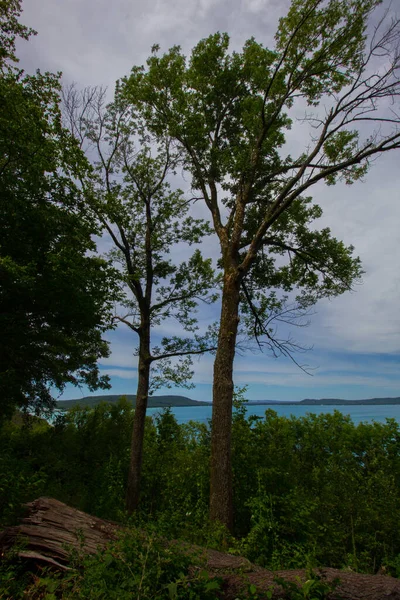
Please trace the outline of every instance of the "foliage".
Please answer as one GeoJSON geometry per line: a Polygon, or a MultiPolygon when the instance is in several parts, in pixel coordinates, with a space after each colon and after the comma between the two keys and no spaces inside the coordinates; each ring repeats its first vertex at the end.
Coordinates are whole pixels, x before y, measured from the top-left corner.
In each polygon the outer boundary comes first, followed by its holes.
{"type": "Polygon", "coordinates": [[[111,263],[118,266],[120,274],[120,309],[114,320],[128,326],[133,336],[138,363],[138,378],[130,464],[126,497],[128,511],[133,512],[139,505],[144,426],[148,397],[156,388],[176,386],[192,387],[192,356],[215,350],[216,343],[212,327],[200,333],[196,314],[199,303],[210,304],[218,297],[211,289],[217,284],[210,259],[205,259],[197,247],[186,260],[172,260],[171,253],[177,248],[185,254],[189,246],[200,243],[209,230],[208,223],[189,214],[190,201],[181,190],[173,188],[169,180],[175,175],[179,159],[168,137],[158,141],[150,135],[143,122],[133,117],[127,104],[120,99],[117,86],[115,100],[106,106],[104,90],[98,89],[86,89],[79,95],[73,87],[64,92],[65,113],[71,131],[89,156],[95,154],[92,172],[81,180],[87,204],[100,220],[113,245],[108,257],[111,263]],[[161,343],[154,343],[154,332],[158,326],[172,318],[179,324],[182,333],[162,337],[161,343]]]}
{"type": "Polygon", "coordinates": [[[87,169],[86,161],[73,139],[61,126],[59,75],[35,73],[32,77],[8,66],[12,58],[15,35],[29,36],[29,30],[15,22],[20,2],[1,2],[2,27],[0,41],[3,45],[0,82],[0,225],[2,233],[0,243],[0,323],[1,339],[0,362],[0,415],[11,414],[14,406],[37,409],[51,407],[53,403],[50,386],[62,390],[66,383],[86,383],[90,388],[107,387],[107,378],[100,377],[97,360],[108,355],[108,346],[101,335],[110,325],[112,302],[116,296],[112,281],[113,270],[93,253],[97,248],[91,237],[100,230],[83,206],[81,193],[76,185],[77,174],[87,169]]]}
{"type": "Polygon", "coordinates": [[[25,501],[40,496],[46,488],[46,475],[41,468],[38,472],[32,472],[30,465],[24,468],[20,460],[16,460],[13,456],[3,453],[0,458],[0,526],[11,523],[23,514],[22,506],[25,501]]]}
{"type": "Polygon", "coordinates": [[[43,598],[47,600],[64,599],[94,599],[103,598],[121,600],[130,600],[133,596],[139,600],[179,600],[205,600],[219,597],[220,581],[217,577],[211,577],[202,568],[203,559],[187,549],[174,544],[169,544],[154,534],[132,529],[117,542],[94,556],[82,557],[78,555],[72,556],[74,570],[63,576],[44,570],[30,582],[25,577],[19,582],[19,570],[6,561],[2,568],[2,586],[0,590],[1,598],[17,598],[28,597],[33,600],[43,598]]]}
{"type": "Polygon", "coordinates": [[[15,43],[17,38],[28,40],[30,36],[37,34],[34,30],[25,26],[18,21],[21,13],[21,0],[1,0],[0,5],[0,71],[14,70],[12,63],[19,62],[15,52],[15,43]]]}
{"type": "Polygon", "coordinates": [[[2,555],[2,559],[0,563],[0,596],[1,600],[11,600],[26,597],[25,590],[30,586],[32,577],[30,573],[22,569],[20,565],[16,564],[17,558],[16,559],[17,548],[16,546],[13,550],[5,555],[2,555]]]}
{"type": "MultiPolygon", "coordinates": [[[[396,422],[355,424],[339,412],[295,418],[280,417],[269,409],[264,419],[251,417],[240,411],[233,421],[233,442],[235,538],[208,521],[210,430],[205,424],[191,423],[179,425],[169,410],[159,413],[155,421],[147,417],[144,447],[142,506],[129,523],[144,529],[151,522],[159,534],[247,556],[252,561],[271,569],[298,568],[311,569],[318,566],[347,567],[363,572],[377,572],[381,567],[394,574],[398,573],[400,550],[400,428],[396,422]]],[[[126,401],[114,405],[103,404],[90,409],[75,408],[57,419],[51,427],[39,422],[28,427],[20,423],[4,423],[0,431],[0,450],[4,493],[0,497],[0,522],[4,525],[16,518],[18,503],[31,500],[40,495],[49,495],[100,517],[128,522],[124,507],[124,492],[128,466],[133,409],[126,401]]]]}
{"type": "MultiPolygon", "coordinates": [[[[398,574],[400,550],[400,430],[396,422],[355,425],[340,413],[287,419],[267,410],[265,419],[247,418],[239,392],[231,435],[232,371],[240,308],[242,332],[254,336],[259,348],[290,355],[298,346],[275,335],[273,320],[294,324],[319,298],[335,296],[350,288],[361,274],[360,260],[327,229],[312,228],[323,212],[305,193],[317,181],[353,183],[366,173],[372,156],[399,147],[398,116],[388,119],[380,107],[399,96],[399,21],[394,20],[385,31],[383,19],[367,46],[366,25],[379,0],[310,1],[293,0],[287,16],[280,20],[273,51],[249,39],[241,52],[230,53],[227,34],[215,34],[197,44],[188,61],[176,46],[161,57],[156,46],[145,68],[135,68],[117,89],[115,99],[103,113],[100,101],[94,119],[82,118],[77,140],[61,124],[59,74],[27,75],[15,68],[15,39],[27,39],[35,32],[19,24],[20,0],[0,0],[0,239],[1,417],[10,415],[15,408],[52,407],[50,385],[62,390],[66,382],[84,382],[92,389],[108,385],[95,364],[109,352],[101,334],[110,324],[113,299],[121,298],[129,314],[118,317],[139,335],[146,367],[156,359],[170,378],[177,376],[168,359],[206,350],[206,339],[198,336],[193,311],[214,282],[210,263],[197,251],[179,266],[167,257],[172,243],[199,243],[206,226],[186,215],[193,200],[204,201],[220,243],[224,290],[220,340],[215,371],[215,420],[211,429],[195,422],[179,426],[170,410],[145,421],[142,506],[131,522],[142,527],[152,520],[158,532],[238,552],[269,568],[330,566],[375,572],[381,567],[398,574]],[[230,503],[230,476],[226,469],[232,453],[236,539],[206,518],[209,496],[219,499],[217,487],[209,489],[208,468],[211,453],[214,474],[228,475],[221,485],[230,503]],[[313,111],[302,122],[312,127],[304,151],[294,158],[285,154],[285,136],[291,125],[291,111],[300,99],[313,111]],[[104,227],[116,245],[113,258],[125,266],[118,295],[113,285],[114,271],[97,255],[93,237],[104,227]],[[173,315],[193,338],[169,337],[150,350],[150,327],[173,315]],[[188,198],[167,181],[179,166],[190,174],[195,197],[188,198]],[[79,147],[85,138],[97,147],[100,160],[91,168],[79,147]],[[361,139],[358,127],[360,120],[379,125],[367,139],[361,139]],[[370,76],[370,61],[382,59],[385,67],[370,76]],[[135,151],[133,139],[141,141],[141,150],[135,151]],[[287,305],[288,298],[295,296],[295,308],[287,305]]],[[[127,521],[123,500],[129,465],[129,445],[134,413],[127,401],[118,404],[76,409],[57,417],[51,427],[41,422],[0,422],[0,525],[15,520],[22,503],[40,494],[49,494],[98,516],[127,521]]],[[[75,557],[78,571],[58,581],[44,572],[30,583],[31,597],[131,597],[133,588],[139,597],[181,598],[216,597],[219,584],[187,571],[193,560],[178,548],[169,549],[155,536],[135,532],[94,558],[75,557]]],[[[312,577],[301,590],[287,587],[294,597],[324,597],[328,590],[312,577]]],[[[2,574],[12,597],[21,593],[12,565],[5,562],[2,574]]],[[[177,379],[184,383],[191,367],[185,361],[177,379]]],[[[230,526],[228,501],[218,514],[230,526]]],[[[147,399],[148,384],[138,396],[147,399]]]]}
{"type": "MultiPolygon", "coordinates": [[[[278,577],[273,580],[282,587],[285,592],[285,597],[287,597],[291,600],[324,600],[330,596],[332,592],[334,592],[339,582],[338,578],[330,582],[323,581],[320,576],[315,574],[312,571],[308,573],[308,579],[303,583],[300,581],[294,582],[278,577]]],[[[335,597],[339,598],[336,593],[335,597]]]]}
{"type": "Polygon", "coordinates": [[[237,276],[240,281],[244,329],[258,340],[260,348],[268,347],[275,353],[291,353],[297,346],[275,335],[273,321],[295,323],[306,308],[323,296],[334,296],[348,290],[362,273],[359,260],[351,255],[354,251],[332,236],[329,229],[312,228],[312,224],[323,212],[305,192],[321,179],[329,184],[340,178],[351,184],[366,173],[369,155],[398,147],[399,137],[394,120],[385,137],[379,123],[390,122],[379,103],[385,97],[395,100],[399,91],[397,40],[399,22],[395,21],[385,29],[383,21],[367,47],[365,32],[369,17],[378,4],[377,0],[315,3],[302,0],[293,2],[287,16],[279,21],[275,49],[269,49],[252,39],[246,42],[241,52],[229,52],[229,35],[218,33],[200,41],[187,59],[177,45],[162,55],[156,45],[145,67],[134,67],[121,86],[121,94],[155,135],[162,136],[167,131],[183,154],[182,163],[192,177],[192,183],[210,211],[213,225],[221,246],[221,266],[226,275],[237,276]],[[307,125],[305,150],[296,157],[286,154],[285,135],[292,125],[291,108],[302,99],[311,107],[302,122],[307,125]],[[379,47],[388,63],[370,87],[369,64],[379,47]],[[375,134],[362,141],[357,128],[364,118],[378,124],[375,134]],[[288,294],[298,291],[295,306],[287,307],[288,294]]]}
{"type": "Polygon", "coordinates": [[[119,310],[113,319],[130,327],[140,363],[152,369],[151,383],[147,390],[138,390],[139,396],[164,386],[178,385],[187,386],[191,376],[191,355],[204,353],[215,346],[211,330],[200,334],[196,314],[199,303],[210,304],[218,298],[213,288],[217,285],[210,259],[205,259],[197,246],[184,261],[170,257],[177,246],[184,254],[190,251],[190,246],[199,245],[210,230],[207,222],[190,215],[190,201],[184,192],[171,184],[180,159],[168,138],[156,141],[142,122],[134,117],[127,103],[122,100],[117,83],[114,100],[106,104],[106,91],[100,88],[86,88],[79,93],[73,86],[63,91],[64,121],[92,162],[92,172],[82,179],[86,203],[101,221],[113,245],[106,258],[119,268],[121,293],[119,310]],[[164,336],[157,345],[151,338],[159,325],[166,320],[171,318],[178,322],[183,335],[164,336]]]}
{"type": "Polygon", "coordinates": [[[323,214],[306,193],[320,181],[330,186],[340,180],[350,185],[367,173],[371,157],[400,147],[399,114],[387,110],[387,103],[397,103],[400,91],[399,18],[381,18],[367,43],[366,33],[371,15],[381,0],[292,0],[288,13],[280,19],[272,50],[250,38],[239,52],[229,52],[229,35],[218,32],[198,42],[187,59],[177,45],[162,55],[155,45],[145,67],[135,66],[120,87],[120,97],[128,103],[137,119],[143,120],[148,130],[159,139],[169,136],[181,154],[181,164],[191,178],[192,187],[207,209],[219,244],[223,284],[221,316],[213,380],[213,416],[210,481],[210,516],[233,528],[231,445],[231,420],[233,395],[233,367],[237,337],[243,331],[255,340],[259,350],[268,349],[275,355],[283,354],[292,358],[299,345],[285,334],[283,338],[275,331],[274,322],[295,325],[321,297],[334,297],[350,289],[362,273],[359,260],[352,255],[354,249],[333,237],[329,229],[312,228],[312,222],[323,214]],[[294,116],[304,111],[304,105],[309,110],[301,121],[305,131],[303,148],[294,157],[287,152],[286,137],[294,116]],[[368,134],[363,134],[361,124],[369,126],[368,134]],[[293,307],[288,304],[289,296],[296,299],[293,307]]]}

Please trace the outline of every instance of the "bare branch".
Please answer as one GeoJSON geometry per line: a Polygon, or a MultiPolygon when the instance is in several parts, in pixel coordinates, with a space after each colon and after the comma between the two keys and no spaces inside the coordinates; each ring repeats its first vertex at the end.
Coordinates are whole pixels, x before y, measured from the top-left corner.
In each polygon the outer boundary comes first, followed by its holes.
{"type": "MultiPolygon", "coordinates": [[[[287,357],[299,368],[308,375],[312,374],[294,358],[293,353],[295,351],[306,351],[306,349],[296,344],[290,337],[286,340],[280,340],[272,335],[261,319],[257,309],[253,302],[244,280],[241,280],[241,287],[244,293],[247,302],[254,319],[254,323],[253,334],[258,346],[259,350],[262,351],[264,346],[268,347],[272,352],[275,357],[277,357],[281,354],[287,357]],[[259,336],[265,336],[268,341],[263,341],[259,336]]],[[[274,317],[270,317],[268,324],[272,321],[274,317]]]]}
{"type": "Polygon", "coordinates": [[[125,318],[117,315],[116,314],[113,318],[114,321],[117,321],[123,323],[136,333],[138,334],[140,333],[140,329],[137,327],[132,324],[134,323],[132,323],[125,318]]]}
{"type": "Polygon", "coordinates": [[[211,346],[204,349],[194,350],[181,351],[166,353],[158,355],[152,355],[150,360],[153,362],[160,360],[176,357],[195,355],[200,355],[217,350],[217,346],[211,346]]]}

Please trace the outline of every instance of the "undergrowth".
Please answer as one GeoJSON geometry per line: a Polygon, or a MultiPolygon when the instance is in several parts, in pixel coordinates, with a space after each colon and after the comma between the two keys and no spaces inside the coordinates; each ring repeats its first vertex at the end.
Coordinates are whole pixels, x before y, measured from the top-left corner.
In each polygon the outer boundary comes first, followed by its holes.
{"type": "MultiPolygon", "coordinates": [[[[250,561],[272,570],[295,569],[314,569],[320,567],[350,568],[355,572],[384,573],[400,576],[400,427],[393,419],[386,422],[354,425],[349,418],[339,413],[285,418],[268,409],[264,418],[247,417],[244,405],[239,405],[233,418],[232,449],[235,521],[233,534],[208,521],[210,438],[209,425],[194,422],[179,425],[170,410],[162,411],[154,420],[147,418],[144,445],[141,505],[134,517],[127,518],[124,503],[133,413],[131,405],[122,399],[117,405],[101,404],[93,408],[76,408],[58,417],[52,426],[41,420],[28,423],[4,422],[0,428],[0,528],[18,521],[22,504],[45,494],[101,518],[114,520],[138,530],[146,530],[155,545],[158,538],[186,540],[190,543],[247,557],[250,561]]],[[[115,555],[78,567],[68,586],[65,577],[60,583],[70,595],[79,584],[80,594],[93,593],[97,585],[107,585],[115,564],[115,555]],[[86,593],[85,585],[94,569],[106,571],[86,593]]],[[[159,586],[157,593],[173,593],[175,582],[180,593],[193,591],[194,581],[184,589],[186,571],[180,570],[167,581],[151,576],[159,586]]],[[[2,576],[14,586],[13,578],[3,565],[2,576]]],[[[125,583],[132,575],[126,565],[121,567],[125,583]]],[[[45,576],[39,572],[30,584],[34,588],[45,576]]],[[[159,562],[168,557],[161,552],[159,562]]]]}

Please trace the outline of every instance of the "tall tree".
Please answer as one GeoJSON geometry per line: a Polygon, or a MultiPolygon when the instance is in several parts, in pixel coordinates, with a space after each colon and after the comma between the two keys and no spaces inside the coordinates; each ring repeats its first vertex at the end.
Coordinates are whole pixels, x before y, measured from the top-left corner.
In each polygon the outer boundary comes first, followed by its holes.
{"type": "Polygon", "coordinates": [[[289,12],[279,23],[274,50],[249,39],[241,52],[229,53],[229,37],[225,34],[215,34],[197,44],[188,62],[177,46],[160,57],[156,46],[145,67],[133,67],[130,77],[124,79],[122,92],[156,135],[169,135],[185,155],[185,165],[192,177],[193,187],[199,190],[209,211],[220,244],[223,273],[223,293],[218,345],[214,367],[210,515],[230,527],[232,522],[231,444],[232,376],[241,301],[247,321],[251,316],[255,335],[269,343],[268,315],[276,300],[263,290],[302,288],[299,300],[308,305],[323,296],[334,296],[346,290],[360,273],[360,263],[351,257],[352,250],[330,236],[329,229],[311,231],[309,222],[320,215],[320,209],[311,204],[306,192],[320,180],[332,185],[339,180],[352,183],[366,173],[371,158],[400,147],[400,120],[395,107],[388,111],[387,104],[398,102],[400,87],[400,23],[385,13],[367,39],[367,24],[381,0],[293,0],[289,12]],[[285,131],[291,127],[291,115],[294,109],[307,111],[302,123],[306,131],[304,149],[297,157],[285,153],[285,131]],[[283,267],[281,255],[289,259],[283,267]]]}
{"type": "Polygon", "coordinates": [[[16,48],[15,44],[17,37],[28,41],[31,35],[36,35],[36,31],[20,23],[19,18],[21,14],[21,0],[1,0],[0,5],[0,68],[3,76],[7,72],[16,72],[15,63],[19,62],[16,52],[16,48]]]}
{"type": "Polygon", "coordinates": [[[0,308],[0,416],[11,414],[15,406],[37,410],[54,406],[51,386],[62,390],[66,383],[85,383],[92,389],[108,386],[107,379],[100,376],[97,359],[108,355],[108,345],[102,338],[102,332],[111,325],[113,292],[112,271],[105,262],[94,255],[95,246],[91,236],[100,230],[83,208],[81,194],[75,184],[77,173],[86,169],[87,164],[74,139],[61,126],[59,76],[47,73],[30,76],[15,68],[15,40],[18,35],[27,39],[32,32],[18,23],[20,1],[0,2],[0,308]]]}
{"type": "Polygon", "coordinates": [[[107,106],[105,102],[105,90],[88,88],[79,93],[72,87],[64,92],[65,115],[71,130],[93,160],[94,172],[91,178],[82,181],[87,200],[109,234],[114,247],[108,257],[121,268],[121,311],[114,319],[127,325],[138,340],[138,380],[127,491],[127,508],[130,513],[138,507],[145,421],[149,392],[162,384],[186,385],[191,376],[192,356],[216,349],[212,328],[200,335],[195,313],[199,302],[211,303],[218,297],[212,290],[216,283],[210,259],[204,259],[197,248],[186,260],[179,262],[168,257],[173,249],[179,248],[180,254],[188,254],[187,246],[200,242],[205,234],[210,233],[207,223],[188,215],[190,201],[181,190],[173,190],[168,179],[173,174],[179,159],[168,138],[163,138],[157,145],[140,121],[134,120],[127,104],[120,99],[117,85],[116,100],[107,106]],[[171,319],[177,323],[178,335],[166,336],[156,345],[151,339],[154,328],[171,319]]]}

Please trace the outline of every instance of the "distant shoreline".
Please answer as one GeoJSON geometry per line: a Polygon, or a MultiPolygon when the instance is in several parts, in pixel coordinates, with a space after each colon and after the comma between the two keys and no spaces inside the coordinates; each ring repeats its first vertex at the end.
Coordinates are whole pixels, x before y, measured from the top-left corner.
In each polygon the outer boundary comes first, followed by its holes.
{"type": "MultiPolygon", "coordinates": [[[[375,405],[400,405],[400,397],[390,398],[376,398],[357,400],[331,399],[306,399],[299,401],[285,401],[263,400],[259,401],[251,400],[245,403],[249,406],[350,406],[375,405]]],[[[62,410],[67,410],[78,405],[82,407],[92,407],[104,402],[115,404],[121,397],[125,397],[129,403],[135,406],[136,400],[136,395],[121,395],[114,395],[89,396],[79,399],[66,400],[57,402],[57,409],[62,410]]],[[[170,395],[149,397],[148,408],[166,408],[212,406],[211,402],[193,400],[184,396],[170,395]]]]}
{"type": "MultiPolygon", "coordinates": [[[[129,403],[135,406],[136,402],[136,395],[128,394],[108,394],[110,395],[93,396],[89,396],[77,399],[57,401],[56,406],[57,410],[68,410],[74,406],[87,407],[93,407],[103,402],[115,404],[122,398],[126,398],[129,403]]],[[[148,408],[165,408],[209,406],[212,403],[201,401],[196,401],[183,396],[170,395],[150,396],[148,399],[148,408]]]]}
{"type": "Polygon", "coordinates": [[[400,398],[393,398],[383,399],[376,398],[378,399],[367,400],[314,400],[292,401],[251,401],[246,403],[247,405],[280,406],[349,406],[382,405],[400,405],[400,398]]]}

